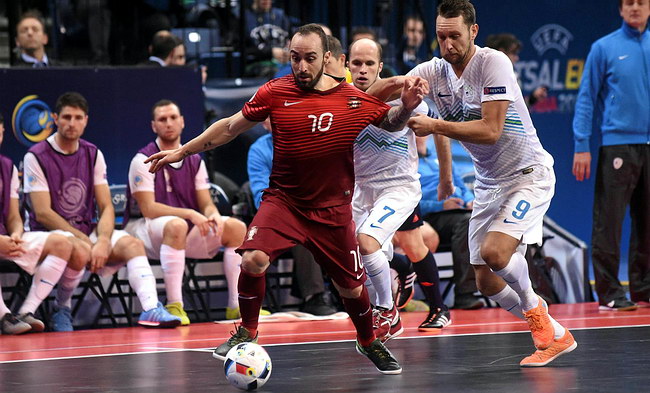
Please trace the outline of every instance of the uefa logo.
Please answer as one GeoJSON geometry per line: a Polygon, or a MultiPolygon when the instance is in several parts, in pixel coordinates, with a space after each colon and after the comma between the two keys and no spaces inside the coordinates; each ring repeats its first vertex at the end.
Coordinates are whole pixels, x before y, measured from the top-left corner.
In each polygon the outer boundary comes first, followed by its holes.
{"type": "Polygon", "coordinates": [[[19,101],[14,110],[12,118],[12,125],[14,134],[17,140],[22,144],[29,147],[36,143],[44,140],[54,132],[54,122],[51,110],[46,103],[37,99],[38,95],[29,95],[19,101]]]}

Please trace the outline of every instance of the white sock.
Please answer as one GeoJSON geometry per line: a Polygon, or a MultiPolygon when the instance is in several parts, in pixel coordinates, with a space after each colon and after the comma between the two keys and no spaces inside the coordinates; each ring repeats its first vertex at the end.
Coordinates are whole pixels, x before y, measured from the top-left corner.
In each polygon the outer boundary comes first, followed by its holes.
{"type": "Polygon", "coordinates": [[[235,308],[239,307],[238,298],[238,280],[241,269],[241,256],[235,252],[236,247],[227,247],[224,251],[223,263],[224,273],[226,277],[228,292],[227,308],[235,308]]]}
{"type": "Polygon", "coordinates": [[[368,275],[367,274],[367,278],[364,284],[368,292],[369,298],[371,305],[377,305],[378,300],[377,297],[377,291],[376,291],[371,279],[370,279],[368,275]]]}
{"type": "Polygon", "coordinates": [[[1,286],[0,289],[0,318],[6,314],[11,312],[5,303],[2,295],[1,286]]]}
{"type": "Polygon", "coordinates": [[[523,255],[515,251],[508,264],[502,269],[494,272],[505,280],[509,287],[510,287],[519,295],[521,307],[523,311],[527,311],[538,306],[539,302],[539,298],[532,289],[532,284],[529,277],[527,262],[523,255]]]}
{"type": "MultiPolygon", "coordinates": [[[[520,319],[525,319],[521,308],[519,304],[519,296],[513,289],[506,285],[503,290],[496,294],[488,297],[493,301],[497,302],[502,308],[511,313],[520,319]]],[[[554,338],[559,339],[563,337],[565,333],[565,328],[561,325],[549,314],[549,318],[554,328],[554,338]]]]}
{"type": "Polygon", "coordinates": [[[182,289],[183,277],[185,269],[185,250],[183,249],[179,250],[167,245],[163,244],[160,249],[160,260],[163,273],[167,296],[167,304],[178,302],[183,306],[182,289]]]}
{"type": "Polygon", "coordinates": [[[56,294],[56,305],[71,308],[71,301],[74,290],[77,288],[85,272],[85,269],[78,271],[72,269],[68,267],[66,267],[58,282],[56,294]]]}
{"type": "Polygon", "coordinates": [[[563,337],[565,333],[565,328],[560,324],[549,314],[549,318],[553,326],[554,330],[554,337],[555,339],[559,339],[563,337]]]}
{"type": "Polygon", "coordinates": [[[494,295],[488,297],[493,301],[497,302],[502,308],[511,313],[518,318],[523,320],[524,318],[522,310],[520,306],[520,299],[517,293],[510,287],[506,285],[503,290],[494,295]]]}
{"type": "Polygon", "coordinates": [[[368,276],[372,282],[376,293],[377,302],[376,306],[380,306],[389,310],[393,308],[393,301],[391,287],[391,282],[390,267],[386,256],[381,249],[367,255],[362,255],[362,260],[368,276]]]}
{"type": "Polygon", "coordinates": [[[61,277],[67,266],[67,261],[59,257],[52,255],[48,255],[37,268],[32,280],[32,284],[27,297],[25,301],[19,310],[19,314],[34,313],[40,304],[45,300],[61,277]]]}
{"type": "Polygon", "coordinates": [[[127,262],[127,268],[129,284],[132,287],[139,299],[143,310],[147,311],[157,307],[158,301],[156,286],[156,280],[149,264],[148,259],[144,256],[137,256],[127,262]]]}
{"type": "MultiPolygon", "coordinates": [[[[555,339],[559,339],[563,337],[566,331],[564,327],[552,317],[549,312],[548,316],[552,325],[554,329],[554,337],[555,339]]],[[[548,310],[548,306],[544,300],[544,303],[548,310]]]]}

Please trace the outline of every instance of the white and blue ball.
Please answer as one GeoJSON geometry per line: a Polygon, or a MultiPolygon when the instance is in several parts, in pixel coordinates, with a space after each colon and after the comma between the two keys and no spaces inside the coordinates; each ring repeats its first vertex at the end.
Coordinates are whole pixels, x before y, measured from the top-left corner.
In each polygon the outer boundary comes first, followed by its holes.
{"type": "Polygon", "coordinates": [[[271,375],[272,365],[270,357],[263,347],[254,343],[241,343],[230,349],[226,356],[224,364],[224,370],[227,380],[234,386],[243,390],[254,390],[263,386],[267,381],[271,375]]]}

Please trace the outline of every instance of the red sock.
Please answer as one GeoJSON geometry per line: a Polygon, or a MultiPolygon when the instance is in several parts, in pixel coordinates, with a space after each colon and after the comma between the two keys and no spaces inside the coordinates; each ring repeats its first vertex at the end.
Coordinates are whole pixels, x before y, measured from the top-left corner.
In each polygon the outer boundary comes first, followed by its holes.
{"type": "Polygon", "coordinates": [[[265,273],[257,274],[253,274],[245,271],[242,267],[238,282],[239,304],[242,320],[241,325],[249,331],[253,337],[256,335],[258,324],[259,315],[265,292],[265,283],[266,285],[265,273]]]}
{"type": "Polygon", "coordinates": [[[344,306],[347,312],[352,320],[357,332],[357,338],[360,344],[365,347],[369,346],[376,338],[373,330],[372,311],[367,290],[364,286],[360,297],[355,299],[346,298],[342,298],[344,306]]]}

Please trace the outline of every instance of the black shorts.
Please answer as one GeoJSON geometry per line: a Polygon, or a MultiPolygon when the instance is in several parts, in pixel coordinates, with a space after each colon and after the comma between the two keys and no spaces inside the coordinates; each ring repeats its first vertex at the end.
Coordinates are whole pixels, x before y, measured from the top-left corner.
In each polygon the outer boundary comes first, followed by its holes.
{"type": "Polygon", "coordinates": [[[398,229],[398,231],[407,231],[415,229],[423,225],[423,220],[421,216],[419,202],[413,212],[404,222],[398,229]]]}

